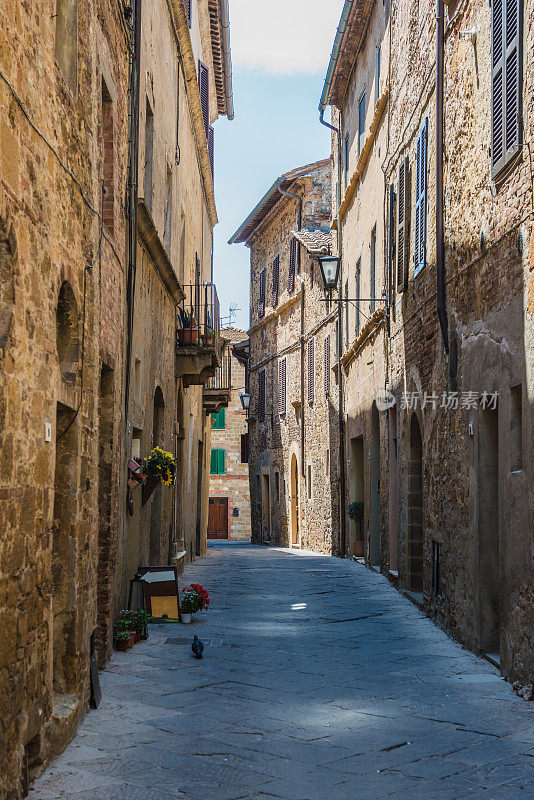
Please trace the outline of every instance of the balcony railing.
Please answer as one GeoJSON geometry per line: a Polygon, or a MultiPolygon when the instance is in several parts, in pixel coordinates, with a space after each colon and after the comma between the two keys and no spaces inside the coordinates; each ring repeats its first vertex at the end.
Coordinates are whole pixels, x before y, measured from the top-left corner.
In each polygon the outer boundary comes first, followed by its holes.
{"type": "Polygon", "coordinates": [[[217,368],[214,376],[210,378],[205,387],[207,390],[224,391],[230,392],[232,387],[231,384],[231,370],[232,366],[231,359],[231,354],[228,348],[227,348],[222,356],[221,365],[217,368]]]}
{"type": "Polygon", "coordinates": [[[215,284],[198,282],[194,284],[182,286],[185,294],[178,310],[177,320],[178,342],[182,345],[215,345],[221,327],[219,302],[215,284]]]}

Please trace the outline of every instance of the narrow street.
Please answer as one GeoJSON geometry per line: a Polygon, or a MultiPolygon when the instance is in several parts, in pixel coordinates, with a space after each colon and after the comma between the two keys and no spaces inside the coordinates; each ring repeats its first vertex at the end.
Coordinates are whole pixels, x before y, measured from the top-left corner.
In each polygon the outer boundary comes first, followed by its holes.
{"type": "Polygon", "coordinates": [[[187,569],[180,582],[199,581],[210,591],[211,609],[196,616],[193,626],[151,625],[150,639],[126,653],[116,653],[101,677],[103,700],[98,710],[90,712],[71,745],[30,790],[31,800],[113,800],[124,799],[253,800],[377,800],[381,799],[426,800],[511,800],[534,797],[534,734],[530,705],[517,698],[493,667],[450,640],[382,577],[350,561],[245,545],[218,545],[187,569]],[[207,643],[203,661],[194,660],[188,643],[195,632],[207,643]]]}

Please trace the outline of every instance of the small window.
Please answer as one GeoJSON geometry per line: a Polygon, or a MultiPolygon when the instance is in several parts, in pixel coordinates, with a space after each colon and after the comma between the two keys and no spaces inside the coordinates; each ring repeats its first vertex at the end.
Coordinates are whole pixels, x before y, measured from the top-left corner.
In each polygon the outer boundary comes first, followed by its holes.
{"type": "Polygon", "coordinates": [[[211,414],[212,424],[212,429],[217,430],[225,430],[225,410],[224,406],[219,412],[211,414]]]}
{"type": "Polygon", "coordinates": [[[426,259],[426,198],[428,131],[428,119],[426,119],[420,132],[417,140],[416,163],[415,208],[415,229],[414,252],[414,275],[417,275],[425,265],[426,259]]]}
{"type": "Polygon", "coordinates": [[[259,420],[262,421],[265,419],[266,407],[266,373],[264,369],[259,372],[258,379],[258,408],[257,415],[259,420]]]}
{"type": "Polygon", "coordinates": [[[518,385],[511,388],[510,417],[510,468],[513,472],[522,470],[522,386],[518,385]]]}
{"type": "Polygon", "coordinates": [[[365,126],[366,104],[366,95],[365,90],[361,96],[358,103],[358,155],[360,155],[362,151],[364,145],[365,139],[365,126]]]}
{"type": "Polygon", "coordinates": [[[225,475],[225,450],[213,448],[211,452],[210,474],[215,475],[225,475]]]}
{"type": "Polygon", "coordinates": [[[432,541],[432,588],[435,595],[441,598],[442,591],[441,558],[441,550],[440,543],[436,541],[432,541]]]}
{"type": "Polygon", "coordinates": [[[310,501],[312,498],[313,493],[312,480],[312,465],[308,463],[307,476],[307,496],[310,501]]]}
{"type": "Polygon", "coordinates": [[[248,463],[249,459],[249,454],[248,449],[249,451],[248,438],[248,433],[243,433],[245,434],[241,434],[241,463],[248,463]]]}

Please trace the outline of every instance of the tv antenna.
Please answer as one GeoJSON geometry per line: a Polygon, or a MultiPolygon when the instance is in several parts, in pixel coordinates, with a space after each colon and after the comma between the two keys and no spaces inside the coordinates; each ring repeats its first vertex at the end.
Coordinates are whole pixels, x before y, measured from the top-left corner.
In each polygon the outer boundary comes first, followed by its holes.
{"type": "Polygon", "coordinates": [[[229,314],[221,318],[221,322],[226,326],[231,327],[234,321],[235,321],[236,313],[241,310],[238,306],[236,302],[232,302],[229,307],[229,314]]]}

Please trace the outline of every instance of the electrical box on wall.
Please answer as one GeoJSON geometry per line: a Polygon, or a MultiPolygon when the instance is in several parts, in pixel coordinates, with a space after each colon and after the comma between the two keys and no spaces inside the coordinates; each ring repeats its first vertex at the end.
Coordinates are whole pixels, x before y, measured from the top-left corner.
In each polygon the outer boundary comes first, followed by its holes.
{"type": "Polygon", "coordinates": [[[234,517],[238,517],[239,515],[239,509],[236,507],[234,507],[232,513],[234,517]]]}
{"type": "Polygon", "coordinates": [[[52,426],[50,422],[45,422],[45,442],[51,442],[52,440],[52,426]]]}

